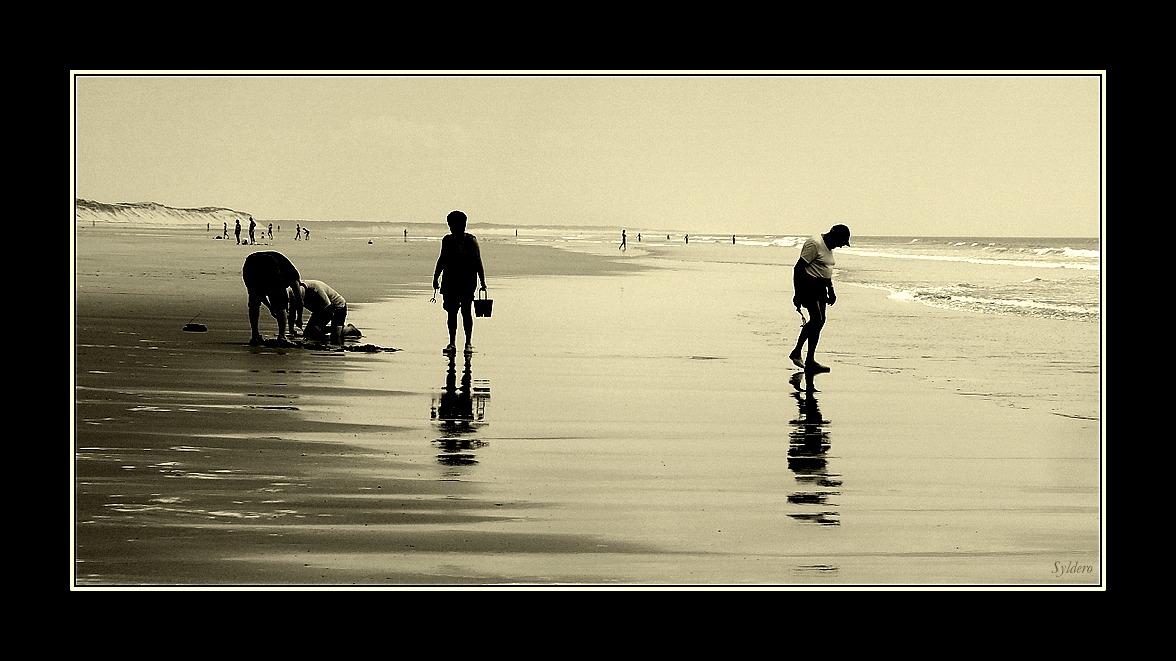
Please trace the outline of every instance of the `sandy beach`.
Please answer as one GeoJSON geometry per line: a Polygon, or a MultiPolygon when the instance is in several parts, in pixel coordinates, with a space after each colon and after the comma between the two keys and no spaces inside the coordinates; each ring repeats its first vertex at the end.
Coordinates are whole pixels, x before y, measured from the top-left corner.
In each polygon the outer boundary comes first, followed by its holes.
{"type": "MultiPolygon", "coordinates": [[[[243,247],[198,228],[78,227],[75,232],[71,580],[74,589],[154,586],[337,587],[496,586],[722,587],[767,586],[1103,586],[1104,499],[1098,326],[934,309],[863,287],[841,286],[820,347],[834,371],[817,378],[817,393],[799,391],[790,381],[796,372],[787,357],[801,320],[790,308],[789,268],[716,257],[717,245],[572,251],[503,238],[482,241],[494,314],[476,322],[473,355],[447,358],[444,313],[428,288],[440,243],[430,238],[335,236],[320,222],[311,241],[294,241],[286,222],[274,240],[243,247]],[[308,277],[328,282],[348,299],[348,318],[372,345],[398,349],[376,353],[251,347],[241,264],[254,250],[280,250],[308,277]],[[1043,344],[1071,347],[1089,366],[1060,365],[1052,355],[1024,367],[1043,344]],[[193,319],[208,331],[184,332],[193,319]]],[[[263,313],[262,332],[272,338],[277,326],[263,313]]]]}

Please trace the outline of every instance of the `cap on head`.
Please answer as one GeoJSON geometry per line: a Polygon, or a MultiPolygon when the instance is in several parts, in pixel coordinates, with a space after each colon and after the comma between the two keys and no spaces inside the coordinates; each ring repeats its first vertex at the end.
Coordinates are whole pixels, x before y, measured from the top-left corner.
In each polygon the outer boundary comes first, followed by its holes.
{"type": "Polygon", "coordinates": [[[851,234],[849,228],[843,224],[837,224],[832,227],[829,233],[835,235],[842,237],[844,240],[844,246],[851,247],[849,242],[851,234]]]}

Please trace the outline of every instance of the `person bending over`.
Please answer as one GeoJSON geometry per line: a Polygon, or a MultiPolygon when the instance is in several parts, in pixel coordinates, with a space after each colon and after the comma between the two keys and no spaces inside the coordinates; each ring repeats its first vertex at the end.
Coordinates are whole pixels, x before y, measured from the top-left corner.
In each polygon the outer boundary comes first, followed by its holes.
{"type": "Polygon", "coordinates": [[[837,300],[832,281],[832,267],[836,264],[831,250],[849,245],[850,231],[847,226],[838,224],[832,227],[827,233],[807,238],[802,247],[801,254],[793,269],[794,295],[793,302],[799,312],[802,307],[808,310],[809,318],[803,327],[793,352],[789,356],[793,363],[810,374],[829,372],[829,368],[816,362],[815,355],[821,332],[826,322],[826,307],[834,305],[837,300]],[[802,347],[808,342],[807,358],[802,361],[802,347]]]}
{"type": "MultiPolygon", "coordinates": [[[[303,307],[310,311],[311,315],[306,327],[306,336],[311,339],[321,338],[328,334],[327,327],[330,326],[329,336],[331,343],[342,345],[344,327],[347,311],[346,300],[326,283],[316,280],[306,280],[301,282],[301,288],[303,307]]],[[[302,317],[300,309],[295,322],[297,326],[302,327],[302,317]]]]}
{"type": "Polygon", "coordinates": [[[265,305],[278,324],[278,341],[288,341],[286,335],[287,328],[293,318],[292,314],[300,315],[302,304],[299,273],[292,263],[281,253],[272,251],[250,253],[243,266],[242,276],[248,292],[248,305],[251,334],[250,344],[261,344],[263,339],[259,331],[259,313],[261,305],[265,305]]]}

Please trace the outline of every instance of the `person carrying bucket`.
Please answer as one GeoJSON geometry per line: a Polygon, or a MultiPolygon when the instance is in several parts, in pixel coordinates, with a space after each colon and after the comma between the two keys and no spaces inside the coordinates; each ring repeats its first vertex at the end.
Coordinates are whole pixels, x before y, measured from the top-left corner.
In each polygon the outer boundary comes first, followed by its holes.
{"type": "Polygon", "coordinates": [[[476,237],[465,232],[467,221],[466,213],[455,210],[446,217],[451,232],[444,237],[433,280],[433,290],[439,290],[443,297],[443,307],[447,313],[447,323],[449,334],[449,343],[444,351],[448,354],[456,353],[457,314],[461,312],[466,342],[465,353],[472,353],[473,312],[472,308],[479,282],[481,293],[487,289],[480,249],[476,237]]]}

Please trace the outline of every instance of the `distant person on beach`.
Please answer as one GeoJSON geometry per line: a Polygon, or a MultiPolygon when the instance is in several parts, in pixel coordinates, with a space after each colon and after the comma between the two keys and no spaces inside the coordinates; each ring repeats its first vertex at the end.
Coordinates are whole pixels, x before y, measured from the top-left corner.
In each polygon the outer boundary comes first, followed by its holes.
{"type": "Polygon", "coordinates": [[[240,244],[241,225],[239,217],[235,223],[235,232],[237,244],[240,244]]]}
{"type": "Polygon", "coordinates": [[[622,239],[619,248],[620,250],[625,251],[627,250],[626,241],[626,231],[622,229],[622,239]]]}
{"type": "Polygon", "coordinates": [[[227,222],[228,221],[224,222],[224,231],[223,235],[224,239],[228,239],[227,222]]]}
{"type": "Polygon", "coordinates": [[[255,232],[256,224],[253,218],[250,216],[249,223],[249,241],[250,245],[256,244],[255,236],[255,232]]]}
{"type": "Polygon", "coordinates": [[[269,223],[267,227],[267,231],[268,239],[272,240],[273,236],[273,223],[269,223]]]}
{"type": "Polygon", "coordinates": [[[295,241],[300,240],[301,230],[300,225],[296,223],[295,241]]]}
{"type": "Polygon", "coordinates": [[[291,262],[279,252],[267,251],[249,254],[243,266],[242,276],[248,291],[248,308],[252,334],[250,344],[261,344],[263,340],[258,327],[260,306],[264,304],[278,323],[278,341],[287,341],[287,328],[295,318],[300,318],[302,301],[299,273],[291,262]]]}
{"type": "Polygon", "coordinates": [[[480,291],[485,292],[487,288],[479,244],[473,235],[466,233],[467,217],[463,212],[455,210],[446,216],[451,233],[443,237],[440,255],[436,265],[433,281],[433,290],[440,290],[443,297],[443,306],[447,314],[447,323],[449,334],[449,344],[445,349],[445,353],[456,353],[457,314],[461,312],[466,341],[465,352],[472,353],[473,316],[471,308],[480,279],[481,284],[480,291]]]}
{"type": "MultiPolygon", "coordinates": [[[[330,326],[329,335],[331,343],[341,345],[343,341],[343,333],[347,310],[345,299],[326,283],[316,280],[303,280],[301,284],[302,306],[312,314],[306,326],[306,334],[309,339],[328,335],[327,327],[330,326]]],[[[300,308],[295,316],[297,326],[302,327],[302,312],[300,308]]]]}
{"type": "Polygon", "coordinates": [[[306,241],[309,241],[310,235],[309,229],[304,227],[303,226],[304,237],[306,241]]]}
{"type": "Polygon", "coordinates": [[[803,308],[808,310],[809,318],[803,327],[794,350],[789,356],[793,363],[811,375],[830,371],[828,367],[821,365],[815,361],[815,354],[821,331],[826,321],[826,306],[835,305],[836,297],[832,282],[832,268],[835,262],[832,250],[845,246],[850,246],[850,231],[847,226],[838,224],[833,226],[827,233],[807,238],[802,247],[800,257],[794,267],[794,295],[793,302],[798,312],[803,308]],[[802,346],[808,341],[807,359],[802,361],[802,346]]]}

